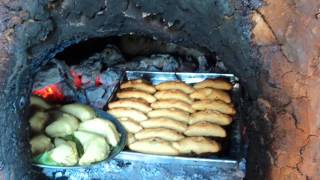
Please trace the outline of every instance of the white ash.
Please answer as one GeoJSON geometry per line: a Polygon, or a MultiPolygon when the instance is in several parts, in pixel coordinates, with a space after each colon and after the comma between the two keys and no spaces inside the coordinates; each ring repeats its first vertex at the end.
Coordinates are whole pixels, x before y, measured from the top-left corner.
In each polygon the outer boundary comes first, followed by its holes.
{"type": "Polygon", "coordinates": [[[64,78],[59,71],[59,70],[58,66],[54,63],[49,63],[43,67],[36,75],[34,80],[33,89],[34,90],[41,89],[47,86],[52,84],[56,84],[60,82],[64,81],[64,78]]]}

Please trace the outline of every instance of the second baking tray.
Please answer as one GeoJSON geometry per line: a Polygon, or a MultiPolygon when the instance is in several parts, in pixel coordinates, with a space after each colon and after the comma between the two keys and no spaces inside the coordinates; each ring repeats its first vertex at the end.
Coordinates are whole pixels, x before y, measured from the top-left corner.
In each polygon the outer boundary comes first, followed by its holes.
{"type": "Polygon", "coordinates": [[[237,114],[233,118],[233,122],[230,126],[225,127],[227,131],[228,137],[220,142],[222,145],[222,152],[214,155],[198,156],[189,156],[191,157],[183,156],[173,156],[153,155],[134,152],[128,150],[121,153],[116,157],[129,160],[141,160],[141,158],[145,160],[156,161],[160,163],[168,162],[179,161],[184,164],[201,164],[212,165],[218,163],[227,164],[231,164],[236,165],[243,157],[242,146],[241,129],[242,125],[241,116],[241,110],[240,99],[241,95],[239,81],[237,77],[232,74],[203,73],[186,73],[164,72],[135,71],[127,71],[123,73],[123,74],[118,85],[114,89],[113,93],[109,99],[108,103],[116,99],[115,94],[119,89],[119,85],[123,82],[128,80],[141,79],[146,80],[155,85],[161,83],[161,82],[179,80],[184,82],[188,84],[193,84],[202,81],[206,79],[213,79],[218,78],[227,80],[233,84],[233,88],[231,91],[232,102],[233,102],[237,110],[237,114]]]}

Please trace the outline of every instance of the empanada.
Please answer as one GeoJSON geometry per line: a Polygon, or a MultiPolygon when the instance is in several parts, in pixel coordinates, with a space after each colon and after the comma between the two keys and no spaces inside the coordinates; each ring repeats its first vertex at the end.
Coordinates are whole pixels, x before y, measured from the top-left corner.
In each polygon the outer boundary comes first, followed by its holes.
{"type": "Polygon", "coordinates": [[[124,90],[126,91],[121,91],[116,94],[119,99],[136,98],[140,98],[145,100],[149,103],[152,103],[156,101],[156,98],[152,95],[143,91],[137,90],[124,90]]]}
{"type": "Polygon", "coordinates": [[[136,133],[135,134],[135,138],[139,140],[141,139],[154,138],[160,138],[169,141],[176,141],[180,140],[185,137],[184,136],[176,131],[171,129],[161,128],[147,128],[149,129],[144,129],[136,133]]]}
{"type": "Polygon", "coordinates": [[[227,103],[230,103],[231,101],[230,95],[226,92],[222,90],[209,88],[200,88],[202,89],[198,89],[189,96],[193,99],[198,99],[202,100],[206,99],[213,100],[219,100],[223,101],[227,103]]]}
{"type": "Polygon", "coordinates": [[[199,100],[201,101],[196,101],[192,104],[192,108],[195,110],[213,110],[218,111],[222,113],[233,115],[236,114],[236,111],[232,104],[228,104],[222,101],[208,100],[199,100]]]}
{"type": "Polygon", "coordinates": [[[168,99],[169,100],[160,100],[155,102],[151,104],[151,107],[155,109],[172,108],[174,108],[182,110],[187,112],[192,113],[194,112],[191,105],[183,101],[171,99],[172,100],[168,99]]]}
{"type": "Polygon", "coordinates": [[[156,88],[149,84],[143,80],[142,79],[138,79],[136,80],[130,80],[121,84],[120,87],[120,89],[126,89],[130,88],[143,91],[148,93],[152,94],[156,92],[156,88]]]}
{"type": "Polygon", "coordinates": [[[232,121],[232,117],[226,114],[221,113],[217,111],[211,110],[202,110],[204,111],[199,111],[192,114],[191,113],[189,124],[192,124],[203,121],[206,121],[220,125],[229,125],[232,121]]]}
{"type": "Polygon", "coordinates": [[[181,81],[169,81],[167,82],[163,82],[157,85],[156,84],[156,89],[159,90],[179,90],[185,93],[189,94],[193,92],[194,90],[194,88],[181,81]]]}
{"type": "Polygon", "coordinates": [[[147,116],[142,112],[137,110],[126,108],[115,108],[113,109],[109,109],[107,112],[114,116],[118,118],[124,118],[122,117],[130,118],[135,121],[139,122],[142,121],[147,120],[147,116]]]}
{"type": "Polygon", "coordinates": [[[163,117],[158,117],[160,118],[152,118],[145,121],[142,121],[140,124],[145,128],[166,128],[175,130],[179,132],[183,132],[187,129],[187,125],[185,123],[178,121],[163,117]]]}
{"type": "Polygon", "coordinates": [[[220,150],[220,146],[216,141],[207,139],[208,138],[200,137],[187,137],[179,141],[175,142],[172,143],[172,146],[178,150],[181,154],[188,154],[193,153],[197,154],[210,153],[215,153],[219,151],[220,150]]]}
{"type": "Polygon", "coordinates": [[[226,131],[220,126],[212,123],[206,122],[199,122],[189,126],[185,132],[184,134],[187,136],[204,136],[221,137],[226,137],[226,131]]]}
{"type": "Polygon", "coordinates": [[[184,111],[173,108],[169,108],[171,109],[156,109],[149,112],[148,111],[148,116],[151,118],[165,117],[179,121],[181,121],[187,123],[189,122],[189,117],[190,119],[189,113],[188,113],[184,111]]]}
{"type": "Polygon", "coordinates": [[[162,90],[164,91],[160,91],[156,92],[154,96],[159,100],[180,100],[185,102],[191,104],[193,100],[189,97],[189,95],[179,90],[162,90]]]}
{"type": "Polygon", "coordinates": [[[146,104],[144,100],[136,99],[119,99],[119,100],[112,102],[108,104],[109,109],[118,108],[129,108],[138,110],[146,113],[152,110],[152,108],[148,105],[150,104],[146,104]]]}
{"type": "Polygon", "coordinates": [[[171,143],[166,141],[159,138],[149,138],[147,139],[139,140],[129,145],[129,149],[135,151],[143,153],[153,154],[162,155],[178,155],[179,153],[179,151],[172,146],[171,143]]]}
{"type": "Polygon", "coordinates": [[[226,81],[227,80],[217,79],[209,79],[205,80],[201,82],[197,83],[193,86],[195,89],[206,88],[211,88],[225,90],[230,90],[232,89],[232,85],[231,83],[226,81]]]}

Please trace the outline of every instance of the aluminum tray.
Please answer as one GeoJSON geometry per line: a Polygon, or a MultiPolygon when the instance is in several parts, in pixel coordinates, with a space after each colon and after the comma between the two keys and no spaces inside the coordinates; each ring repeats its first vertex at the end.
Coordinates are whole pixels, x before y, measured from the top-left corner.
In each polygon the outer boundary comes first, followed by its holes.
{"type": "MultiPolygon", "coordinates": [[[[120,160],[137,161],[142,161],[150,163],[170,163],[187,165],[191,165],[216,166],[226,166],[231,167],[238,166],[243,157],[241,132],[242,122],[240,117],[240,113],[236,113],[238,114],[233,118],[233,123],[226,127],[227,134],[231,134],[225,140],[221,141],[223,149],[223,152],[216,155],[204,156],[198,157],[174,156],[154,155],[135,152],[130,151],[126,150],[120,153],[116,158],[120,160]]],[[[233,87],[231,94],[233,102],[238,112],[241,111],[240,100],[241,95],[239,83],[239,79],[232,74],[203,73],[185,73],[163,72],[134,71],[126,71],[122,76],[119,83],[111,96],[108,100],[108,102],[112,101],[116,99],[115,94],[119,89],[119,85],[123,82],[127,80],[139,79],[143,79],[147,80],[153,84],[158,84],[162,82],[168,81],[179,80],[189,84],[197,83],[206,79],[222,78],[232,83],[233,87]]]]}

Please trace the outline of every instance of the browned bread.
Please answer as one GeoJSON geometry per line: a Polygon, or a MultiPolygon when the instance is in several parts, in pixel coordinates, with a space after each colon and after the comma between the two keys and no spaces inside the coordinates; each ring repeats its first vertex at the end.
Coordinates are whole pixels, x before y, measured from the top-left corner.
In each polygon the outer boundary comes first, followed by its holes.
{"type": "Polygon", "coordinates": [[[226,131],[220,126],[212,123],[206,122],[199,122],[189,126],[185,132],[184,134],[188,136],[205,136],[222,137],[226,137],[226,131]]]}
{"type": "Polygon", "coordinates": [[[148,111],[148,116],[151,118],[165,117],[168,118],[175,120],[180,121],[187,123],[189,122],[189,117],[190,119],[189,113],[188,113],[184,111],[172,108],[170,109],[156,109],[149,112],[148,111]]]}
{"type": "Polygon", "coordinates": [[[110,110],[106,111],[117,118],[131,118],[132,120],[140,122],[141,121],[147,120],[147,116],[142,112],[137,110],[126,108],[116,108],[112,109],[108,109],[110,110]]]}
{"type": "Polygon", "coordinates": [[[174,148],[173,147],[170,142],[163,140],[159,138],[149,138],[147,139],[139,140],[129,145],[129,149],[131,149],[131,150],[143,153],[153,154],[162,155],[178,155],[179,153],[179,151],[174,148]]]}
{"type": "Polygon", "coordinates": [[[183,132],[187,129],[187,125],[184,123],[179,121],[173,120],[169,118],[161,117],[157,118],[152,118],[145,121],[142,121],[140,124],[145,128],[166,128],[175,130],[179,132],[183,132]]]}
{"type": "Polygon", "coordinates": [[[183,101],[190,104],[192,103],[192,99],[189,96],[189,95],[179,90],[162,90],[164,91],[160,91],[156,92],[154,96],[159,100],[178,100],[183,101]]]}
{"type": "Polygon", "coordinates": [[[209,79],[205,80],[201,82],[195,84],[194,87],[195,89],[206,88],[211,88],[225,90],[230,90],[232,89],[232,85],[231,83],[221,79],[209,79]]]}
{"type": "Polygon", "coordinates": [[[126,89],[130,88],[138,90],[144,91],[148,93],[152,94],[156,92],[156,88],[146,82],[141,79],[136,79],[138,80],[132,80],[125,82],[120,85],[120,89],[126,89]]]}
{"type": "Polygon", "coordinates": [[[137,122],[131,119],[127,119],[121,118],[119,119],[121,123],[125,128],[128,132],[133,133],[140,132],[138,131],[142,130],[142,126],[137,122]]]}
{"type": "Polygon", "coordinates": [[[192,104],[192,108],[195,110],[213,110],[218,111],[222,113],[233,115],[236,114],[236,111],[232,104],[228,104],[222,101],[208,100],[199,100],[201,101],[196,101],[192,104]]]}
{"type": "Polygon", "coordinates": [[[200,88],[202,89],[198,89],[189,96],[193,99],[198,99],[202,100],[206,99],[213,100],[219,100],[223,101],[227,103],[230,103],[231,101],[230,95],[226,92],[222,90],[209,88],[200,88]]]}
{"type": "Polygon", "coordinates": [[[191,113],[189,124],[194,124],[198,122],[206,121],[220,125],[229,125],[232,121],[232,117],[226,114],[221,113],[217,111],[211,110],[202,110],[204,111],[199,111],[192,114],[191,113]]]}
{"type": "Polygon", "coordinates": [[[139,140],[141,139],[154,138],[160,138],[169,141],[176,141],[181,139],[185,137],[184,136],[176,131],[171,129],[161,128],[147,128],[149,129],[144,129],[140,131],[135,134],[135,138],[139,140]]]}
{"type": "Polygon", "coordinates": [[[208,138],[200,137],[187,137],[179,141],[175,142],[172,143],[172,146],[177,149],[180,153],[181,154],[188,154],[193,153],[197,154],[210,153],[215,153],[219,151],[220,150],[220,146],[217,142],[213,140],[209,140],[208,138]]]}
{"type": "Polygon", "coordinates": [[[109,109],[118,108],[129,108],[138,110],[143,112],[146,113],[152,110],[153,109],[149,106],[150,105],[144,102],[146,101],[139,99],[122,99],[115,101],[108,104],[109,109]]]}
{"type": "Polygon", "coordinates": [[[121,91],[116,94],[119,99],[136,98],[140,98],[145,100],[149,103],[152,103],[156,101],[156,98],[152,95],[143,91],[137,90],[124,90],[126,91],[121,91]]]}
{"type": "Polygon", "coordinates": [[[173,99],[169,99],[167,100],[160,100],[155,102],[151,104],[151,107],[155,109],[172,108],[174,108],[182,110],[187,112],[192,113],[194,112],[191,105],[183,101],[173,99]]]}
{"type": "Polygon", "coordinates": [[[179,81],[167,81],[169,82],[164,82],[157,85],[156,84],[156,89],[159,90],[179,90],[185,93],[189,94],[193,92],[194,90],[194,88],[190,86],[183,82],[179,81]]]}

